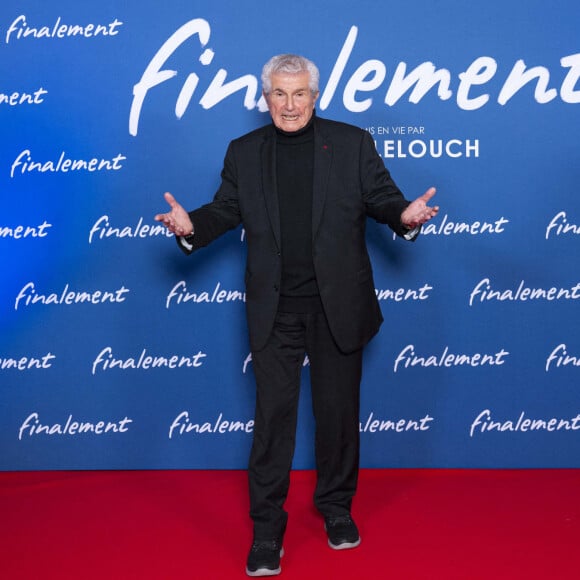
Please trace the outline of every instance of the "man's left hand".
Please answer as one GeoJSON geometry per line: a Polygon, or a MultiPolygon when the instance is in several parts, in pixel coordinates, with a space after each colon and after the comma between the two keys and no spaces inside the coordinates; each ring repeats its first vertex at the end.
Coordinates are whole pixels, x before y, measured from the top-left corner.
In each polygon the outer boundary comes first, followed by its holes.
{"type": "Polygon", "coordinates": [[[425,223],[435,216],[436,216],[439,210],[439,206],[429,207],[427,204],[431,198],[435,195],[436,190],[433,186],[421,196],[409,204],[405,210],[401,214],[401,223],[410,229],[413,229],[425,223]]]}

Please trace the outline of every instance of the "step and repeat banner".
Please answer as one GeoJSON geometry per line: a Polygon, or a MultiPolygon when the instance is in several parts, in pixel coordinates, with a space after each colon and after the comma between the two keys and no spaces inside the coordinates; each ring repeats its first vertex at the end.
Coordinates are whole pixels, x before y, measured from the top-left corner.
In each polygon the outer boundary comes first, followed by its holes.
{"type": "MultiPolygon", "coordinates": [[[[381,332],[366,349],[360,420],[363,467],[580,467],[580,139],[580,4],[574,1],[347,1],[268,4],[241,1],[7,1],[0,7],[0,323],[0,470],[87,469],[245,468],[253,430],[254,381],[246,328],[244,276],[246,249],[242,227],[188,258],[152,217],[166,208],[162,193],[169,191],[190,210],[212,199],[229,140],[270,122],[261,94],[260,67],[274,54],[295,51],[317,62],[322,77],[316,114],[366,128],[400,188],[412,199],[434,185],[441,211],[413,244],[394,238],[391,231],[369,220],[368,233],[376,290],[385,319],[381,332]]],[[[313,468],[313,425],[306,359],[294,467],[313,468]]]]}

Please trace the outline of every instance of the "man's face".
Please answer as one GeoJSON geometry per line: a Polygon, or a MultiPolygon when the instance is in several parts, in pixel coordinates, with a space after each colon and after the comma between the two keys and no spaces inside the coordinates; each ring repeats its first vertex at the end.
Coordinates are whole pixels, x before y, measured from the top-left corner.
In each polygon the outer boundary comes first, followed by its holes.
{"type": "Polygon", "coordinates": [[[309,85],[310,76],[308,72],[294,74],[272,74],[271,79],[272,90],[270,94],[264,95],[275,126],[284,131],[289,132],[297,131],[306,126],[312,117],[316,100],[319,93],[312,94],[309,85]]]}

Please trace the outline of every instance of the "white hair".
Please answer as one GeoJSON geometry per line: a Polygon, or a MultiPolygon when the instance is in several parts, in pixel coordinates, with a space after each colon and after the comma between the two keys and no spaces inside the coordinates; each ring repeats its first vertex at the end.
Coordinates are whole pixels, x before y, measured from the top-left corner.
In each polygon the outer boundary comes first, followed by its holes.
{"type": "Polygon", "coordinates": [[[264,93],[269,94],[272,89],[271,78],[273,74],[299,74],[304,72],[308,72],[310,77],[309,82],[309,88],[313,95],[318,92],[319,78],[319,70],[313,62],[302,56],[291,54],[283,54],[272,57],[263,67],[261,78],[264,93]]]}

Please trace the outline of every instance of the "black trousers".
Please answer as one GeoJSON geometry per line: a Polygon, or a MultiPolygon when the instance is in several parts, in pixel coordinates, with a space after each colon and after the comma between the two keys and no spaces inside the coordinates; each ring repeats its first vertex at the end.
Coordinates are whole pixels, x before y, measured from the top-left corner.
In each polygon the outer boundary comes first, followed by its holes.
{"type": "Polygon", "coordinates": [[[253,444],[249,464],[250,515],[254,523],[254,535],[256,539],[282,538],[286,527],[287,515],[283,508],[288,493],[291,466],[294,454],[300,379],[305,353],[309,356],[313,411],[316,425],[315,446],[317,481],[313,503],[324,517],[349,513],[357,485],[359,461],[359,415],[360,385],[362,370],[362,350],[345,355],[335,346],[324,312],[298,314],[278,312],[271,338],[265,348],[252,354],[257,391],[253,444]]]}

